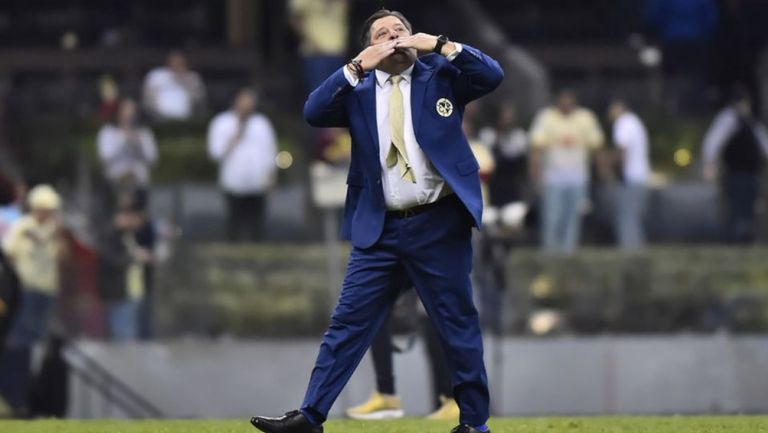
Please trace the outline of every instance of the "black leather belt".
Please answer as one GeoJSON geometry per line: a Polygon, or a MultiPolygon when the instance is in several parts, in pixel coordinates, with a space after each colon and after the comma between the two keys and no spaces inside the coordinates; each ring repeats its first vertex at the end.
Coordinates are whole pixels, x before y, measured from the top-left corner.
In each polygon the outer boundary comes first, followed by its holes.
{"type": "Polygon", "coordinates": [[[407,209],[399,210],[390,210],[386,212],[386,217],[399,219],[412,217],[434,208],[448,204],[458,199],[456,194],[451,194],[441,198],[434,202],[416,206],[407,209]]]}

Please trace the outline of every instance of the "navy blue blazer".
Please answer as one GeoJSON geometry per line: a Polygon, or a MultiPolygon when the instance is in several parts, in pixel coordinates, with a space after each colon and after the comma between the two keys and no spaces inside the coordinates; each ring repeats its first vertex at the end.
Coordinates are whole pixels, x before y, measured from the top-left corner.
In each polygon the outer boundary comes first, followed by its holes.
{"type": "MultiPolygon", "coordinates": [[[[451,63],[443,55],[431,54],[420,57],[414,65],[411,86],[411,113],[416,139],[428,159],[460,199],[474,220],[475,226],[480,227],[483,206],[477,164],[462,129],[464,105],[494,90],[502,81],[504,74],[498,62],[473,47],[464,44],[462,52],[451,63]],[[437,111],[438,100],[446,98],[454,108],[446,118],[437,111]]],[[[382,173],[380,164],[376,109],[375,73],[370,72],[353,88],[344,76],[343,69],[339,69],[309,95],[304,108],[304,117],[310,125],[318,127],[348,127],[352,140],[352,158],[347,180],[348,187],[342,226],[342,236],[358,248],[368,248],[378,240],[382,233],[386,208],[381,182],[382,173]]]]}

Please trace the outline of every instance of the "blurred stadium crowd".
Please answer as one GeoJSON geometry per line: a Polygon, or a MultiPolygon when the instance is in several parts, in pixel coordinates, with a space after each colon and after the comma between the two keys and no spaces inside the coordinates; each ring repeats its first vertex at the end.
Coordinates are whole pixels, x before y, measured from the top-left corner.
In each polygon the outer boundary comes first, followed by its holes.
{"type": "MultiPolygon", "coordinates": [[[[0,232],[4,254],[21,281],[18,294],[4,288],[1,318],[18,305],[13,323],[4,323],[10,347],[34,345],[51,332],[123,340],[153,337],[157,291],[182,291],[185,254],[212,241],[240,244],[230,251],[267,251],[278,242],[309,244],[322,240],[322,215],[335,215],[344,193],[345,172],[352,144],[345,130],[311,130],[300,117],[304,96],[358,51],[356,28],[362,17],[383,6],[404,11],[418,27],[500,53],[511,45],[523,50],[542,67],[547,100],[534,104],[504,90],[491,102],[469,106],[464,114],[465,130],[480,165],[485,190],[487,231],[478,236],[479,280],[491,286],[507,286],[503,275],[509,252],[521,247],[535,255],[538,248],[561,260],[589,246],[614,246],[629,257],[645,254],[648,244],[731,244],[731,248],[765,242],[768,225],[764,169],[768,146],[764,115],[768,61],[766,54],[768,4],[760,0],[647,0],[455,1],[437,11],[434,2],[330,0],[250,1],[33,1],[5,1],[0,7],[0,232]],[[482,19],[457,16],[450,8],[479,10],[482,19]],[[501,33],[502,39],[480,37],[490,29],[501,33]]],[[[560,319],[544,315],[530,325],[550,329],[560,319]]],[[[173,328],[177,334],[201,328],[182,320],[173,328]]],[[[553,285],[550,278],[533,277],[532,290],[553,285]]],[[[491,295],[487,312],[503,304],[491,295]]]]}

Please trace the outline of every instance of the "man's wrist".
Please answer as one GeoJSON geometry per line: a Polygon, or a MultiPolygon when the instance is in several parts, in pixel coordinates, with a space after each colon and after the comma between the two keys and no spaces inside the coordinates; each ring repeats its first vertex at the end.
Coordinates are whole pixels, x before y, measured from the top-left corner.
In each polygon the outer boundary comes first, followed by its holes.
{"type": "Polygon", "coordinates": [[[441,47],[440,54],[441,54],[446,57],[455,51],[456,51],[456,45],[453,41],[448,41],[441,47]]]}
{"type": "Polygon", "coordinates": [[[357,79],[361,79],[364,77],[365,71],[362,65],[362,61],[358,58],[354,58],[346,65],[349,71],[355,75],[357,79]]]}
{"type": "Polygon", "coordinates": [[[346,64],[343,68],[343,74],[350,86],[354,87],[358,86],[357,85],[360,81],[347,65],[346,64]]]}
{"type": "Polygon", "coordinates": [[[441,34],[435,38],[435,45],[432,51],[436,53],[442,54],[442,50],[445,45],[449,42],[447,36],[441,34]]]}
{"type": "Polygon", "coordinates": [[[463,46],[459,43],[454,42],[450,42],[445,45],[441,51],[441,55],[443,55],[447,60],[452,62],[463,50],[463,46]]]}

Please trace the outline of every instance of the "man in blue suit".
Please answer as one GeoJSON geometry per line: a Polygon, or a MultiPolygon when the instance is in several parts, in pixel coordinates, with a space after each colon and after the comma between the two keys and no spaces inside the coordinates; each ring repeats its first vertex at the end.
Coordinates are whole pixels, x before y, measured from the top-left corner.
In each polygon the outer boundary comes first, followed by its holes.
{"type": "Polygon", "coordinates": [[[477,49],[424,33],[412,34],[410,22],[397,11],[379,10],[364,23],[362,41],[366,48],[352,61],[329,77],[307,100],[303,116],[315,127],[348,127],[351,133],[353,147],[342,233],[353,245],[340,298],[322,343],[302,407],[279,418],[253,417],[251,423],[266,433],[320,433],[332,405],[387,317],[400,289],[414,285],[442,341],[450,369],[455,397],[461,410],[460,424],[451,433],[489,432],[486,422],[489,416],[489,397],[478,314],[473,304],[470,277],[472,259],[471,236],[472,226],[480,227],[482,208],[478,166],[461,128],[464,105],[496,89],[504,75],[498,63],[477,49]],[[417,52],[431,53],[417,58],[417,52]]]}

